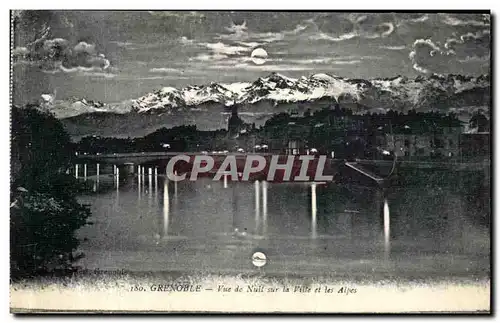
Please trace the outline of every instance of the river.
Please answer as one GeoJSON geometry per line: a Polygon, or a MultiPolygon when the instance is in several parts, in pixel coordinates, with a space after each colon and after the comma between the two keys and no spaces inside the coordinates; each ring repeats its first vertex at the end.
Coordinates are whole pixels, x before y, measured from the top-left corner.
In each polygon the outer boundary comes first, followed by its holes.
{"type": "Polygon", "coordinates": [[[78,264],[86,269],[123,270],[137,272],[259,273],[273,275],[310,276],[321,275],[326,276],[368,278],[396,277],[410,279],[436,277],[453,278],[488,277],[490,272],[490,228],[489,189],[484,189],[478,198],[477,188],[451,185],[444,181],[422,182],[407,186],[393,187],[385,191],[368,186],[327,183],[285,183],[214,181],[207,178],[190,181],[172,182],[160,174],[119,176],[117,183],[112,166],[101,166],[99,181],[93,172],[95,165],[89,165],[85,179],[91,189],[80,197],[80,201],[91,206],[93,224],[80,229],[78,236],[85,239],[80,248],[86,255],[78,264]],[[264,253],[268,261],[262,268],[252,265],[252,254],[257,251],[264,253]]]}

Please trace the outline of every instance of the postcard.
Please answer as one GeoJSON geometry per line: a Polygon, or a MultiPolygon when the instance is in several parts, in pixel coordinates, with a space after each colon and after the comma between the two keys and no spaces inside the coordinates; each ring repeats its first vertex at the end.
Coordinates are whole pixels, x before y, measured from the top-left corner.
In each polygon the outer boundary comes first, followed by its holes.
{"type": "Polygon", "coordinates": [[[10,251],[10,313],[491,313],[491,47],[490,11],[365,12],[301,11],[142,11],[11,10],[10,251]]]}

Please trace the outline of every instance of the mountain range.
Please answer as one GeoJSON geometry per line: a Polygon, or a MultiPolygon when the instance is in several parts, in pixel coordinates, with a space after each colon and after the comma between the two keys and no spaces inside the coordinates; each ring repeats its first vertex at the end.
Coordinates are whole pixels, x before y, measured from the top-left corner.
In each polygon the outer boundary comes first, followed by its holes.
{"type": "Polygon", "coordinates": [[[352,79],[326,74],[315,74],[308,77],[292,78],[276,73],[272,73],[251,83],[220,84],[216,83],[190,86],[180,89],[169,87],[157,89],[141,97],[116,104],[106,104],[85,99],[58,100],[49,108],[65,124],[70,134],[75,137],[90,135],[125,137],[141,136],[159,128],[187,124],[196,124],[199,129],[215,129],[226,128],[227,118],[233,106],[237,106],[240,117],[246,122],[254,122],[258,126],[263,124],[272,114],[292,111],[300,114],[309,109],[313,111],[338,104],[358,114],[371,113],[384,113],[390,110],[405,112],[411,109],[419,111],[438,110],[447,113],[454,112],[466,122],[474,110],[481,109],[489,112],[491,97],[490,76],[437,75],[421,76],[410,78],[402,76],[382,79],[352,79]]]}

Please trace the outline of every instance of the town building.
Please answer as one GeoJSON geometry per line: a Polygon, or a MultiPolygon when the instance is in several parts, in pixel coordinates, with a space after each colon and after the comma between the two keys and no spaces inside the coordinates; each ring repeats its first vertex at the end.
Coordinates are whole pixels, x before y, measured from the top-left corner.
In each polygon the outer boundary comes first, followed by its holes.
{"type": "Polygon", "coordinates": [[[387,133],[377,136],[376,142],[377,146],[381,147],[386,150],[392,152],[397,156],[404,159],[413,160],[421,160],[437,158],[448,158],[458,159],[460,155],[460,143],[461,127],[444,127],[442,131],[430,133],[414,133],[409,129],[403,133],[399,132],[395,133],[387,133]]]}
{"type": "Polygon", "coordinates": [[[462,160],[465,161],[478,161],[491,160],[491,134],[488,132],[477,132],[475,133],[465,133],[461,134],[460,139],[460,145],[462,160]]]}

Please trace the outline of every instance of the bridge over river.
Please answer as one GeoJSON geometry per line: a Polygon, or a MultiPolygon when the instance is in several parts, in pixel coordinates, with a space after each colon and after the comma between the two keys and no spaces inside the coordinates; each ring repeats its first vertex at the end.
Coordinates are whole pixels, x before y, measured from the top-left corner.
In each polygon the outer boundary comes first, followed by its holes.
{"type": "MultiPolygon", "coordinates": [[[[82,164],[86,174],[87,164],[105,165],[113,165],[113,173],[118,168],[122,174],[142,172],[159,173],[165,174],[168,162],[173,156],[184,155],[189,156],[191,167],[195,156],[202,155],[212,157],[214,161],[214,170],[219,168],[227,156],[235,156],[238,172],[241,172],[245,165],[247,157],[258,155],[264,157],[269,165],[273,153],[241,153],[237,152],[223,153],[177,152],[140,152],[138,153],[117,153],[76,156],[75,165],[82,164]]],[[[490,173],[490,161],[470,163],[455,161],[421,161],[399,160],[395,163],[390,160],[367,160],[359,159],[347,161],[342,159],[325,158],[325,175],[335,175],[339,172],[353,172],[373,183],[383,186],[385,177],[393,172],[394,168],[401,169],[413,169],[455,171],[483,171],[487,177],[490,173]]],[[[302,161],[295,155],[293,175],[298,175],[302,161]]],[[[313,160],[308,171],[308,175],[314,175],[317,168],[318,157],[313,160]]],[[[279,164],[286,163],[288,155],[279,155],[279,164]]],[[[261,172],[263,176],[267,176],[268,167],[261,172]]],[[[185,173],[191,171],[184,169],[185,173]]]]}
{"type": "MultiPolygon", "coordinates": [[[[186,155],[192,157],[203,154],[199,152],[142,152],[138,153],[117,153],[90,155],[79,155],[75,158],[77,162],[91,161],[95,162],[119,165],[132,164],[141,165],[146,164],[160,160],[168,160],[173,157],[179,155],[186,155]]],[[[463,162],[455,160],[447,161],[425,161],[403,160],[398,160],[398,167],[403,168],[432,169],[463,170],[482,170],[490,167],[490,161],[488,160],[477,162],[463,162]]],[[[275,155],[271,153],[247,153],[231,152],[229,153],[206,153],[202,155],[213,157],[216,160],[223,160],[229,155],[235,156],[237,160],[244,159],[248,156],[253,155],[268,157],[275,155]]],[[[377,160],[357,159],[349,162],[354,162],[358,164],[367,165],[390,166],[394,162],[391,160],[377,160]]],[[[337,162],[344,163],[346,160],[328,158],[328,162],[337,162]]]]}
{"type": "Polygon", "coordinates": [[[203,154],[200,152],[141,152],[139,153],[116,153],[92,155],[78,155],[76,159],[78,162],[89,161],[118,165],[132,164],[139,165],[146,164],[162,160],[168,160],[175,156],[181,155],[185,155],[192,157],[200,155],[209,156],[217,160],[223,160],[229,155],[235,156],[238,159],[243,159],[250,155],[269,156],[269,157],[273,155],[270,153],[241,153],[235,152],[227,153],[209,153],[203,154]]]}

